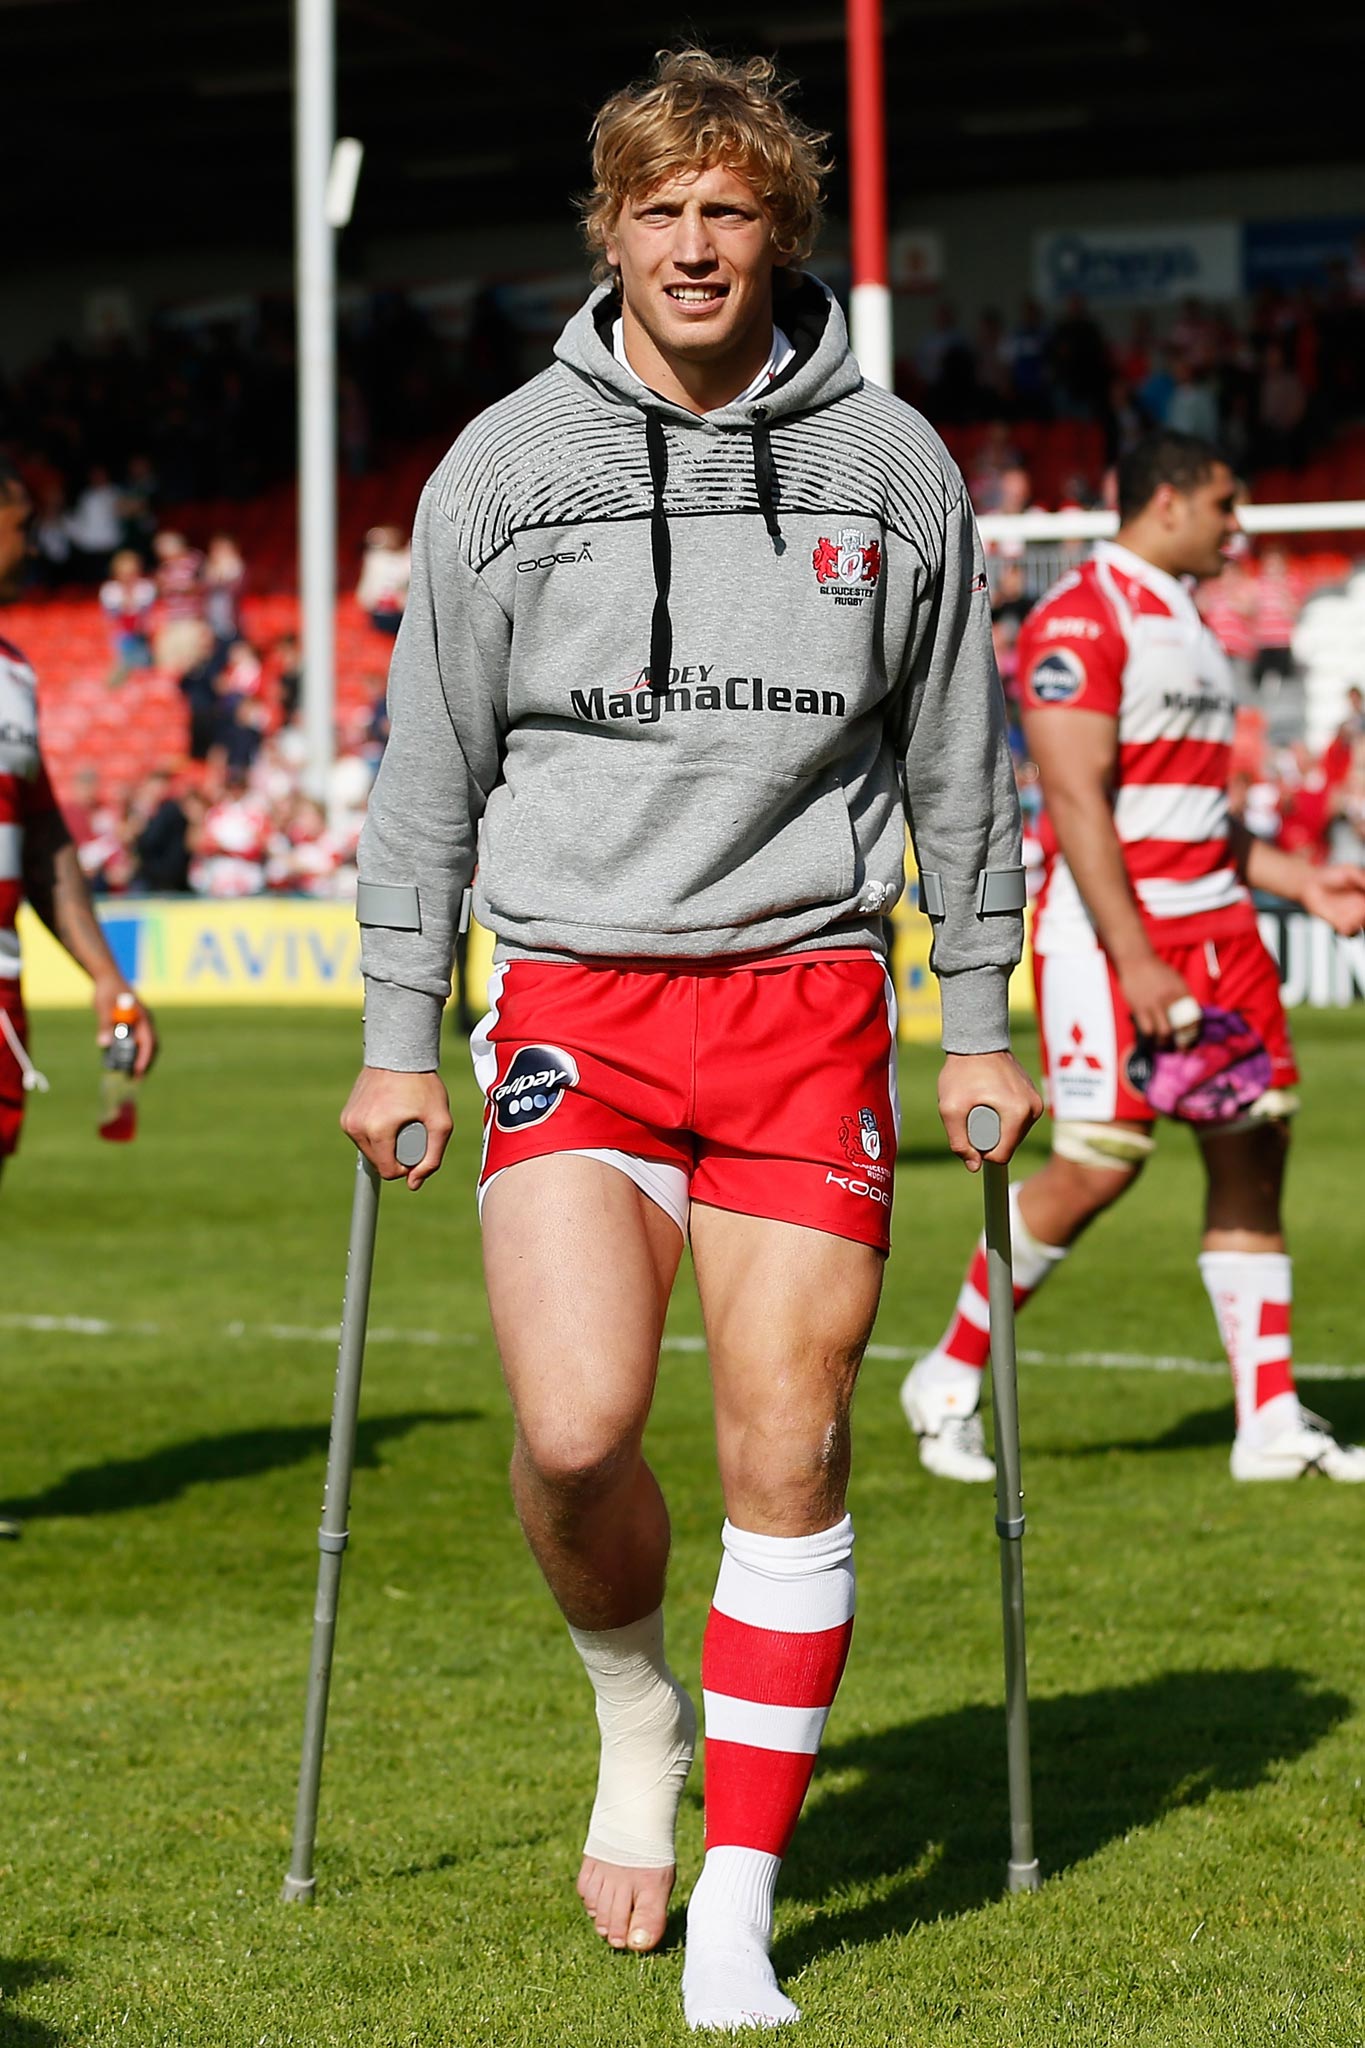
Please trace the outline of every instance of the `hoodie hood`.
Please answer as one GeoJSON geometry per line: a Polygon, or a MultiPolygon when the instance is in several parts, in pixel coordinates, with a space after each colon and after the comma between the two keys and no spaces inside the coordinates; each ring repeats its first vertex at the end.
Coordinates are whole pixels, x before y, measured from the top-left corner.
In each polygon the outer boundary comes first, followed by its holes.
{"type": "MultiPolygon", "coordinates": [[[[844,397],[861,386],[863,376],[850,350],[845,318],[832,292],[820,280],[806,274],[790,279],[775,273],[774,318],[793,342],[794,360],[759,398],[723,407],[704,416],[704,424],[722,429],[751,430],[756,417],[773,423],[844,397]]],[[[658,395],[636,379],[613,356],[611,329],[620,307],[616,289],[608,283],[595,289],[564,329],[555,347],[555,357],[610,396],[641,411],[657,411],[666,419],[696,426],[702,417],[658,395]]]]}
{"type": "Polygon", "coordinates": [[[781,554],[785,545],[781,532],[779,471],[771,439],[773,426],[843,398],[860,387],[863,376],[850,349],[844,316],[829,288],[811,276],[788,279],[778,272],[774,281],[774,318],[792,342],[794,356],[784,372],[756,398],[736,402],[701,416],[652,391],[616,359],[611,338],[620,300],[611,284],[599,286],[565,328],[554,350],[558,359],[610,401],[626,405],[640,416],[645,434],[651,485],[651,550],[654,586],[649,668],[650,688],[667,689],[674,640],[669,601],[673,548],[667,518],[668,447],[666,426],[743,433],[751,436],[755,495],[774,552],[781,554]]]}

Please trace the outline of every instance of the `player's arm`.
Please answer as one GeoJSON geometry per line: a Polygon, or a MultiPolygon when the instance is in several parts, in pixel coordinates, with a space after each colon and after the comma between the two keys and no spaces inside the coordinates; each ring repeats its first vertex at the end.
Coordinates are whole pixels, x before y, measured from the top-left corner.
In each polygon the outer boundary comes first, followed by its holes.
{"type": "Polygon", "coordinates": [[[1032,708],[1024,713],[1025,742],[1039,770],[1049,820],[1140,1032],[1163,1043],[1171,1039],[1170,1009],[1191,994],[1182,978],[1159,957],[1147,936],[1127,871],[1112,812],[1112,794],[1118,754],[1118,720],[1102,710],[1032,708]]]}
{"type": "Polygon", "coordinates": [[[1351,863],[1337,863],[1319,866],[1253,836],[1242,823],[1234,821],[1229,835],[1238,872],[1250,888],[1295,903],[1332,926],[1341,936],[1353,936],[1365,927],[1365,868],[1351,863]]]}
{"type": "Polygon", "coordinates": [[[1041,1112],[1039,1093],[1009,1050],[1007,980],[1022,951],[1023,876],[1019,809],[1007,736],[1003,695],[994,661],[984,559],[965,492],[948,510],[939,583],[911,663],[902,772],[907,811],[921,875],[921,900],[935,928],[931,964],[939,980],[945,1057],[939,1080],[939,1110],[952,1151],[974,1172],[982,1159],[965,1132],[967,1115],[980,1102],[998,1110],[1003,1134],[991,1157],[1006,1161],[1041,1112]]]}
{"type": "MultiPolygon", "coordinates": [[[[31,815],[25,826],[23,878],[24,894],[36,913],[71,957],[91,978],[99,1044],[112,1042],[114,1000],[129,984],[115,961],[101,929],[87,883],[60,811],[54,806],[31,815]]],[[[156,1055],[158,1043],[154,1020],[140,1000],[134,1034],[137,1046],[136,1076],[146,1074],[156,1055]]]]}
{"type": "Polygon", "coordinates": [[[358,900],[365,985],[365,1064],[342,1114],[342,1127],[386,1179],[404,1177],[393,1148],[403,1124],[420,1120],[428,1130],[428,1151],[405,1178],[414,1190],[438,1169],[453,1125],[439,1070],[440,1020],[449,989],[462,900],[474,872],[478,823],[501,770],[511,629],[506,614],[459,549],[452,521],[428,493],[422,500],[414,532],[412,583],[388,678],[390,733],[358,848],[358,900]]]}

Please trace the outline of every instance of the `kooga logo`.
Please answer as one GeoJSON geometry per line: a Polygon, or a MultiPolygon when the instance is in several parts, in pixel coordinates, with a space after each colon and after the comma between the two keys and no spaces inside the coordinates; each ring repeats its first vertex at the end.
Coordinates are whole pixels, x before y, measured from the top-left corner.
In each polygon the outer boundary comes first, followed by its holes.
{"type": "Polygon", "coordinates": [[[522,574],[548,570],[558,565],[586,562],[592,564],[591,541],[584,541],[581,547],[575,550],[554,552],[543,557],[518,561],[517,573],[522,574]]]}

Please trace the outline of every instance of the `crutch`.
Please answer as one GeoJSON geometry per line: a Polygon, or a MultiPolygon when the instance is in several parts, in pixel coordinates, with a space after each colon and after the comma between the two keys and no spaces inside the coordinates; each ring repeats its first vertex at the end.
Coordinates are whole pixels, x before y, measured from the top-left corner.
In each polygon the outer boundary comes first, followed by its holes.
{"type": "Polygon", "coordinates": [[[967,1136],[983,1158],[985,1233],[987,1252],[996,1473],[996,1528],[1000,1539],[1011,1852],[1007,1867],[1009,1891],[1036,1890],[1040,1883],[1039,1863],[1034,1852],[1028,1709],[1022,1540],[1025,1526],[1021,1486],[1008,1166],[983,1157],[1000,1142],[1001,1120],[995,1109],[983,1104],[972,1109],[967,1120],[967,1136]]]}
{"type": "MultiPolygon", "coordinates": [[[[380,1187],[378,1171],[361,1153],[357,1159],[322,1517],[317,1539],[320,1555],[291,1859],[281,1895],[285,1902],[312,1902],[315,1888],[313,1862],[318,1803],[342,1561],[348,1538],[348,1516],[380,1187]]],[[[410,1122],[399,1131],[394,1149],[399,1164],[410,1169],[426,1154],[427,1134],[421,1122],[410,1122]]]]}

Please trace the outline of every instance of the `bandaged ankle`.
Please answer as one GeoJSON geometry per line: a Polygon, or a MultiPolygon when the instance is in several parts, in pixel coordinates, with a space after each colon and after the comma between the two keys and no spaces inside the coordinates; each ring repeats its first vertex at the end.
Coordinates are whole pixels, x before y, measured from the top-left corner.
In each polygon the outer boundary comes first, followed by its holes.
{"type": "Polygon", "coordinates": [[[674,1831],[677,1809],[695,1748],[696,1718],[692,1703],[665,1663],[662,1610],[658,1610],[633,1624],[605,1631],[568,1630],[594,1688],[601,1747],[597,1792],[583,1853],[625,1867],[660,1868],[674,1863],[674,1831]]]}

